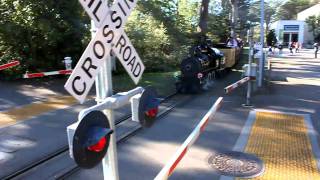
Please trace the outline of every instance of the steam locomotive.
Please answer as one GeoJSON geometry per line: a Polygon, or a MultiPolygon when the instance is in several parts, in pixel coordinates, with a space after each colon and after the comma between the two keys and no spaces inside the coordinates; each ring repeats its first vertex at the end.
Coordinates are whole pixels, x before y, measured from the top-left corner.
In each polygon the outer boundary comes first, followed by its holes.
{"type": "Polygon", "coordinates": [[[197,93],[206,88],[211,79],[215,78],[217,74],[220,75],[225,71],[226,65],[225,57],[223,52],[216,48],[214,48],[210,40],[207,39],[205,42],[194,46],[190,48],[189,56],[181,61],[180,67],[181,75],[179,75],[176,84],[176,90],[181,93],[197,93]]]}

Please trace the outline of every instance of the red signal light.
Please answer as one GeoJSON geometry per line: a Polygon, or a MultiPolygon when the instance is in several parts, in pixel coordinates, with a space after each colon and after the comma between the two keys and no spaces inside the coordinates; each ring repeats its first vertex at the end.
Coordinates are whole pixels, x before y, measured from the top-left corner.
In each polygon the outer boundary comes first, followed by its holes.
{"type": "Polygon", "coordinates": [[[99,142],[93,145],[88,147],[88,150],[96,152],[100,152],[103,151],[107,143],[107,141],[106,137],[103,137],[98,141],[99,142]]]}
{"type": "Polygon", "coordinates": [[[73,153],[73,157],[75,161],[79,167],[88,169],[92,168],[101,162],[107,152],[110,141],[111,135],[113,131],[110,127],[108,119],[103,112],[99,111],[91,111],[81,119],[81,120],[78,124],[73,137],[72,148],[73,153]]]}
{"type": "Polygon", "coordinates": [[[159,106],[160,102],[158,98],[157,100],[157,94],[156,90],[153,87],[149,86],[147,87],[146,87],[141,95],[138,108],[138,116],[140,124],[144,127],[151,127],[155,120],[157,116],[159,106]]]}
{"type": "Polygon", "coordinates": [[[154,107],[156,108],[153,108],[149,110],[146,112],[145,113],[148,117],[152,117],[153,118],[157,116],[158,111],[158,107],[154,107]]]}

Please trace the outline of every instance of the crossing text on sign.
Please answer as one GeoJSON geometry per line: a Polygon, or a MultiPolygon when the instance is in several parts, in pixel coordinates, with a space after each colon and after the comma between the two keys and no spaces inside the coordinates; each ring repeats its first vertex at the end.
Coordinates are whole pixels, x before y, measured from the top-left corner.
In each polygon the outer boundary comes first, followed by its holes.
{"type": "Polygon", "coordinates": [[[88,13],[91,18],[97,23],[104,19],[94,38],[90,42],[79,61],[74,71],[68,80],[65,86],[66,90],[75,97],[82,103],[87,95],[94,82],[96,76],[105,59],[110,56],[111,49],[114,53],[118,58],[134,82],[137,84],[143,73],[145,68],[138,54],[123,30],[123,26],[127,21],[129,15],[136,5],[137,0],[117,0],[107,13],[105,13],[106,17],[101,14],[107,5],[99,0],[80,0],[82,5],[88,13]]]}

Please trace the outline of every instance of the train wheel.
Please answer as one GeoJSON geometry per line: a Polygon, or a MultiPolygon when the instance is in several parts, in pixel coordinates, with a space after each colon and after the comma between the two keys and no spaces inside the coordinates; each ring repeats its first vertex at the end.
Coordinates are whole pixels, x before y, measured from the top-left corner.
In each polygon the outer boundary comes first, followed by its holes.
{"type": "Polygon", "coordinates": [[[220,78],[218,79],[223,78],[227,75],[225,74],[227,74],[225,69],[217,71],[217,78],[220,78]]]}
{"type": "Polygon", "coordinates": [[[183,86],[181,82],[177,82],[175,83],[176,91],[179,93],[183,93],[183,86]]]}

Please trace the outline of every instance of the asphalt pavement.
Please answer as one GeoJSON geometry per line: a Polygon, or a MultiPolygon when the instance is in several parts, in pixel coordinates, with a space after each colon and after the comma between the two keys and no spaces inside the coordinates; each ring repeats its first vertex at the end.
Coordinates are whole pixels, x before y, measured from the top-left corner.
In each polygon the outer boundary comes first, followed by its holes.
{"type": "MultiPolygon", "coordinates": [[[[232,150],[248,117],[249,112],[254,109],[266,109],[305,114],[310,114],[314,126],[319,133],[320,126],[319,120],[320,88],[320,59],[316,60],[312,50],[301,50],[299,54],[291,54],[287,51],[280,57],[276,56],[270,58],[272,62],[272,70],[263,88],[253,92],[252,103],[255,108],[245,108],[241,106],[245,102],[246,86],[242,86],[229,95],[225,95],[223,88],[241,78],[241,72],[236,69],[223,79],[215,80],[213,86],[207,91],[201,94],[193,95],[189,100],[173,109],[168,115],[158,120],[151,128],[140,131],[134,136],[119,144],[117,149],[118,153],[120,179],[149,179],[153,179],[188,136],[204,115],[220,96],[224,97],[224,102],[214,119],[210,121],[206,129],[179,164],[170,179],[195,179],[200,180],[219,179],[220,175],[214,172],[207,159],[216,151],[232,150]]],[[[75,121],[79,111],[94,104],[94,101],[89,101],[84,105],[73,105],[66,108],[53,110],[9,126],[0,128],[0,178],[21,167],[40,158],[47,153],[66,145],[66,126],[75,121]],[[4,143],[11,139],[17,143],[10,146],[4,143]]],[[[0,82],[0,112],[5,112],[13,108],[22,107],[31,103],[46,101],[48,96],[66,95],[60,81],[55,82],[34,84],[30,83],[22,84],[18,82],[10,83],[0,82]]],[[[89,170],[81,170],[74,173],[67,179],[103,179],[102,166],[89,170]]],[[[42,174],[42,178],[53,178],[57,172],[46,172],[51,168],[39,168],[42,172],[35,170],[31,177],[36,177],[37,173],[42,174]]],[[[22,179],[29,179],[25,175],[22,179]]]]}
{"type": "MultiPolygon", "coordinates": [[[[313,50],[302,50],[298,54],[290,54],[286,49],[281,57],[270,57],[272,64],[272,70],[270,73],[269,82],[265,82],[264,87],[258,90],[253,93],[252,102],[254,108],[245,108],[241,106],[245,101],[246,86],[242,87],[229,95],[223,95],[223,87],[239,78],[239,73],[234,73],[222,81],[216,81],[215,85],[210,91],[192,98],[189,103],[177,108],[167,116],[159,121],[151,128],[145,130],[118,147],[119,169],[120,179],[147,179],[153,179],[188,136],[209,108],[219,96],[224,96],[224,104],[218,112],[215,117],[208,125],[206,130],[181,161],[170,179],[197,180],[219,179],[220,175],[216,174],[208,162],[208,158],[217,151],[223,151],[232,150],[248,117],[249,111],[256,109],[264,109],[303,114],[310,114],[315,129],[319,132],[319,107],[320,100],[319,96],[320,70],[320,60],[313,59],[313,50]]],[[[102,170],[102,165],[90,170],[80,170],[68,178],[70,179],[103,179],[102,170]]]]}

